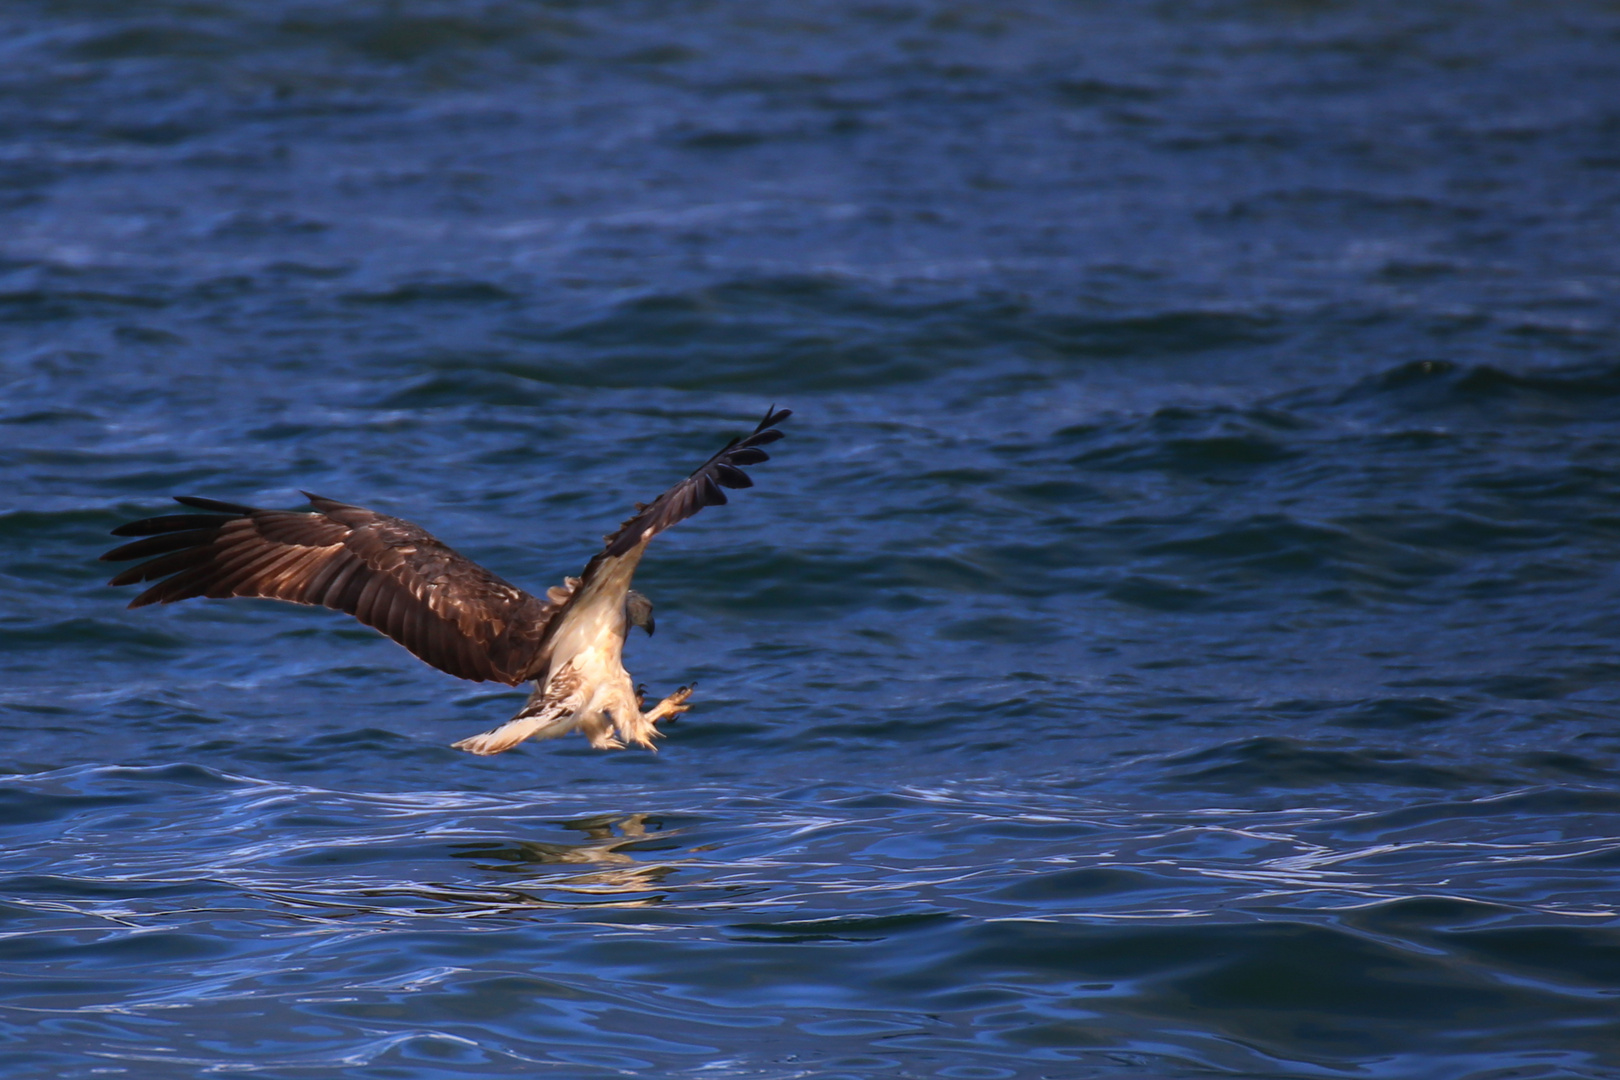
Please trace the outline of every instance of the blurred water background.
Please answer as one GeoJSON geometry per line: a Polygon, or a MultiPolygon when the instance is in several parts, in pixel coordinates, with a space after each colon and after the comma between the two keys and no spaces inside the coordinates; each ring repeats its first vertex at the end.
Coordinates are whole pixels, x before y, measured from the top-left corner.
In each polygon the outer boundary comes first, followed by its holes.
{"type": "Polygon", "coordinates": [[[0,9],[0,769],[0,1054],[5,1078],[587,1078],[1620,1077],[1620,577],[1620,352],[1620,9],[1610,2],[719,2],[13,0],[0,9]],[[478,760],[446,745],[506,718],[524,692],[452,681],[339,614],[264,603],[202,602],[129,613],[97,561],[113,526],[182,494],[297,507],[300,487],[412,519],[507,578],[537,591],[576,571],[633,502],[661,490],[775,403],[797,411],[757,486],[657,541],[637,580],[658,606],[659,636],[632,640],[629,667],[659,695],[695,677],[696,705],[658,752],[594,753],[577,737],[478,760]]]}

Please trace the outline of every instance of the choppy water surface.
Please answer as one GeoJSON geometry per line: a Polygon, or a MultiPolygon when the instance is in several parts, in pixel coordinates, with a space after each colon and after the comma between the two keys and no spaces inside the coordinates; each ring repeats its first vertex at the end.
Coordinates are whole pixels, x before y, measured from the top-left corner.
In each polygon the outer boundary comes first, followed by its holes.
{"type": "Polygon", "coordinates": [[[990,1078],[1162,1076],[1620,1077],[1620,577],[1620,319],[1620,17],[1611,4],[1053,4],[38,3],[0,13],[0,715],[8,750],[0,786],[0,1048],[7,1080],[88,1076],[990,1078]],[[697,678],[697,706],[656,753],[593,753],[577,738],[477,760],[446,745],[507,717],[523,692],[454,682],[337,614],[241,601],[128,612],[97,556],[113,526],[182,493],[293,507],[299,487],[406,516],[531,589],[574,572],[633,501],[653,495],[775,402],[797,412],[757,487],[658,540],[637,582],[658,603],[659,636],[633,642],[630,668],[658,692],[697,678]]]}

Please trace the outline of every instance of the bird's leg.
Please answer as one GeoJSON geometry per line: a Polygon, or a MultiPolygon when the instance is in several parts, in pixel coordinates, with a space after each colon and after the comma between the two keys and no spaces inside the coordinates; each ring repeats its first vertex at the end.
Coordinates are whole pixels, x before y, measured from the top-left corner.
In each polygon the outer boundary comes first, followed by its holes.
{"type": "Polygon", "coordinates": [[[643,713],[641,718],[644,724],[655,724],[660,720],[667,718],[672,721],[691,707],[686,703],[695,689],[696,683],[684,686],[662,700],[651,710],[643,713]]]}
{"type": "Polygon", "coordinates": [[[643,689],[639,687],[624,699],[624,707],[620,710],[610,710],[604,714],[622,740],[599,741],[599,735],[605,740],[609,738],[605,722],[599,733],[592,726],[593,721],[587,719],[581,726],[595,747],[607,749],[633,743],[650,750],[655,749],[653,741],[662,734],[656,726],[659,720],[674,717],[690,708],[685,703],[692,693],[692,687],[683,687],[648,711],[642,711],[641,707],[645,697],[643,689]]]}

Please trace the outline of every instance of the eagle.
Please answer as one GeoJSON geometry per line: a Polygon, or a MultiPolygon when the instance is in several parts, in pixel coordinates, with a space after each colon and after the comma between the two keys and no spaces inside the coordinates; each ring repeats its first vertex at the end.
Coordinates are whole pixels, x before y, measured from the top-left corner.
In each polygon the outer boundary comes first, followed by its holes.
{"type": "Polygon", "coordinates": [[[174,501],[203,512],[142,518],[112,530],[117,537],[142,537],[101,555],[103,561],[145,560],[110,579],[113,586],[156,581],[129,604],[132,608],[193,598],[259,597],[325,607],[348,613],[441,671],[471,681],[535,685],[527,703],[505,724],[452,745],[480,756],[503,752],[530,738],[554,738],[579,728],[597,749],[621,749],[629,742],[652,750],[658,722],[686,712],[693,687],[683,686],[649,710],[622,663],[622,652],[630,626],[654,633],[653,604],[629,585],[651,538],[702,510],[728,502],[724,489],[750,488],[754,481],[741,469],[770,460],[763,447],[784,437],[777,427],[792,411],[772,406],[752,432],[737,438],[650,503],[640,503],[581,572],[537,597],[515,587],[410,522],[303,491],[313,511],[263,509],[189,496],[177,496],[174,501]]]}

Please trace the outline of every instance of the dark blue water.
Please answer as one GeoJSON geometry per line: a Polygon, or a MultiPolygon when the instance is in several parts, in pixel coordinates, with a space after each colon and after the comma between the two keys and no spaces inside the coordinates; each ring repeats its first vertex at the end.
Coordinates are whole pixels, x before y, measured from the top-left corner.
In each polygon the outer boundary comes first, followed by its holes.
{"type": "Polygon", "coordinates": [[[5,1079],[248,1075],[275,1080],[521,1077],[863,1078],[1620,1078],[1620,12],[1610,3],[642,3],[17,0],[0,12],[0,817],[0,1059],[5,1079]],[[633,639],[628,664],[659,695],[696,678],[695,706],[656,753],[591,751],[578,737],[479,760],[447,747],[508,717],[524,692],[452,681],[339,614],[242,600],[125,611],[130,591],[105,588],[108,530],[183,493],[290,508],[302,488],[406,517],[534,591],[577,571],[608,530],[776,402],[797,412],[756,487],[657,540],[637,580],[658,606],[658,637],[633,639]]]}

